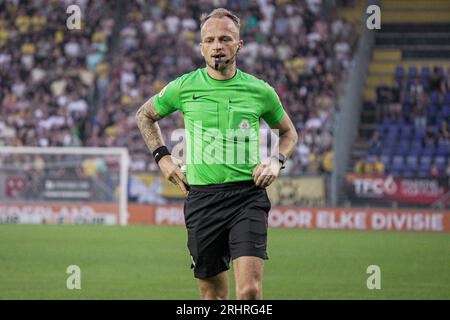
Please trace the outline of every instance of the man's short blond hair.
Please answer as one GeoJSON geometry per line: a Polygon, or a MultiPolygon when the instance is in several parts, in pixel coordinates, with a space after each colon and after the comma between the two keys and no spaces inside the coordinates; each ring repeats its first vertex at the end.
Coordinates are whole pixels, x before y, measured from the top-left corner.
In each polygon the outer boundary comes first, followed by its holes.
{"type": "Polygon", "coordinates": [[[208,14],[202,14],[200,18],[200,29],[201,29],[207,20],[211,18],[221,18],[226,17],[230,18],[238,29],[240,32],[240,20],[238,17],[228,10],[224,8],[219,8],[214,10],[210,13],[208,14]]]}

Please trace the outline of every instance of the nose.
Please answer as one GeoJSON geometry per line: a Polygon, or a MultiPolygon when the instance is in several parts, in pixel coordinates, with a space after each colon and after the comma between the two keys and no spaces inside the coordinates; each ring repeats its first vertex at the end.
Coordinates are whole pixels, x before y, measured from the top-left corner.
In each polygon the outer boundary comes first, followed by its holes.
{"type": "Polygon", "coordinates": [[[213,49],[217,51],[222,50],[223,47],[221,41],[220,42],[217,38],[214,42],[213,49]]]}

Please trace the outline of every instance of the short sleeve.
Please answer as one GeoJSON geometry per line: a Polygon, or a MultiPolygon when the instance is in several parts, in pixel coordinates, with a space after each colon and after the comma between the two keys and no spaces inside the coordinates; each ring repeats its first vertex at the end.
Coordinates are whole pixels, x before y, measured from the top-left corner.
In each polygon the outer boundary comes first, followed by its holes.
{"type": "Polygon", "coordinates": [[[157,112],[160,117],[164,117],[172,113],[181,108],[180,96],[180,92],[181,82],[180,78],[176,79],[168,84],[157,94],[153,98],[153,103],[157,112]]]}
{"type": "Polygon", "coordinates": [[[281,121],[285,113],[279,97],[276,92],[271,86],[267,85],[266,88],[266,92],[264,102],[264,112],[262,115],[262,117],[268,125],[275,125],[281,121]]]}

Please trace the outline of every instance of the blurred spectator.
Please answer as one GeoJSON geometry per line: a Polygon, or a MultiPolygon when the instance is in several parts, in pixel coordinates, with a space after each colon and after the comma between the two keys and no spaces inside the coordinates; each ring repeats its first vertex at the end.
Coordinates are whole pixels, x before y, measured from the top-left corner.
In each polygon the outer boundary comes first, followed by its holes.
{"type": "Polygon", "coordinates": [[[358,174],[380,175],[384,175],[385,173],[385,167],[383,162],[381,162],[378,156],[369,156],[365,157],[362,157],[355,163],[354,172],[358,174]]]}
{"type": "Polygon", "coordinates": [[[429,76],[429,89],[431,92],[436,91],[443,93],[445,92],[445,85],[443,75],[440,74],[437,66],[435,66],[434,68],[433,66],[433,71],[429,76]]]}
{"type": "Polygon", "coordinates": [[[334,158],[333,152],[331,148],[327,148],[329,149],[324,153],[322,161],[322,167],[324,172],[327,173],[331,173],[333,169],[333,156],[334,158]]]}
{"type": "Polygon", "coordinates": [[[430,168],[429,172],[429,176],[434,177],[439,177],[440,175],[439,169],[437,164],[435,162],[430,168]]]}
{"type": "Polygon", "coordinates": [[[377,119],[381,119],[381,115],[384,116],[388,114],[389,108],[388,110],[389,103],[391,103],[393,99],[392,96],[392,88],[387,85],[384,80],[385,79],[381,77],[378,85],[376,88],[376,101],[379,106],[378,110],[380,114],[378,116],[377,114],[377,119]]]}
{"type": "Polygon", "coordinates": [[[370,141],[369,144],[369,149],[368,147],[369,154],[380,154],[382,150],[382,142],[380,138],[380,135],[378,131],[374,131],[370,141]]]}
{"type": "Polygon", "coordinates": [[[439,129],[439,137],[443,139],[444,140],[450,140],[450,135],[449,126],[448,122],[442,120],[439,129]]]}
{"type": "Polygon", "coordinates": [[[411,119],[413,122],[416,129],[425,129],[427,124],[427,112],[425,106],[422,104],[415,103],[412,110],[411,119]]]}
{"type": "Polygon", "coordinates": [[[385,167],[383,162],[381,162],[379,157],[377,156],[375,156],[373,161],[373,165],[374,173],[377,175],[384,175],[385,171],[385,167]]]}
{"type": "Polygon", "coordinates": [[[415,77],[409,89],[410,92],[415,100],[420,96],[421,96],[424,91],[423,85],[422,84],[419,79],[420,78],[415,77]]]}
{"type": "Polygon", "coordinates": [[[364,174],[365,172],[365,168],[366,162],[364,157],[361,157],[355,164],[354,171],[355,173],[360,174],[364,174]]]}

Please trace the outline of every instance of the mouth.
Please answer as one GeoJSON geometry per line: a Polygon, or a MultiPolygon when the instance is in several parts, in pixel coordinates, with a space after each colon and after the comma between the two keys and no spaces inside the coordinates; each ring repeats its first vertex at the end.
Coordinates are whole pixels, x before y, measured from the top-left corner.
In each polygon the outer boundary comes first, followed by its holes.
{"type": "Polygon", "coordinates": [[[213,58],[221,58],[225,57],[225,54],[215,54],[217,55],[212,55],[213,58]]]}

